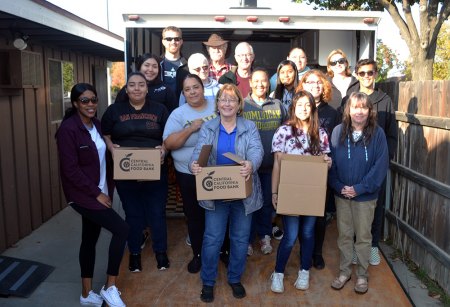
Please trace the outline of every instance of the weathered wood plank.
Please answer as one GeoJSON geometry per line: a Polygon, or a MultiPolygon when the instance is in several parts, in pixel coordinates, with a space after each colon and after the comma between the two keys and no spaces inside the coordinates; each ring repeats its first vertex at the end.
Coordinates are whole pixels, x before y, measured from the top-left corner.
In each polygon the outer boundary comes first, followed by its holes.
{"type": "Polygon", "coordinates": [[[396,120],[413,124],[418,125],[437,128],[441,129],[450,130],[450,118],[441,117],[435,116],[431,116],[414,114],[396,111],[395,114],[396,120]]]}

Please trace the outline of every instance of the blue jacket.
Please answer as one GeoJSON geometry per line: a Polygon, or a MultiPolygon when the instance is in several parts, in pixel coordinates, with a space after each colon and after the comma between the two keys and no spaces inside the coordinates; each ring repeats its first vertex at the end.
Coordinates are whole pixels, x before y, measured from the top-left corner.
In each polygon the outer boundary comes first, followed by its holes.
{"type": "Polygon", "coordinates": [[[353,200],[360,202],[377,199],[379,190],[387,173],[389,162],[387,142],[383,131],[378,125],[369,143],[364,145],[362,139],[356,143],[352,142],[351,137],[349,143],[347,137],[342,143],[340,139],[342,128],[342,123],[334,128],[331,139],[331,150],[332,166],[329,172],[328,180],[329,184],[334,190],[337,196],[344,198],[340,192],[344,186],[353,186],[357,195],[353,200]]]}
{"type": "MultiPolygon", "coordinates": [[[[236,155],[242,157],[246,160],[251,161],[253,168],[253,188],[250,196],[243,200],[246,215],[247,215],[261,208],[263,204],[261,185],[257,171],[261,164],[264,153],[259,133],[254,122],[250,121],[238,116],[237,119],[236,129],[235,150],[236,155]]],[[[212,144],[213,146],[207,165],[216,165],[217,148],[220,125],[220,117],[217,117],[203,124],[199,133],[198,142],[194,150],[189,166],[190,167],[193,161],[197,160],[203,145],[212,144]]],[[[215,210],[214,200],[203,200],[198,202],[201,207],[210,210],[215,210]]]]}

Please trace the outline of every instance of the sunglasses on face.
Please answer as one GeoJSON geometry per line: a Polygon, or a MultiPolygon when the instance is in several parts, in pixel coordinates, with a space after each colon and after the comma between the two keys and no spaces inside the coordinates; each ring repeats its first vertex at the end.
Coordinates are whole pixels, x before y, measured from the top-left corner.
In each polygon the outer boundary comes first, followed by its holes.
{"type": "Polygon", "coordinates": [[[202,70],[205,71],[207,71],[209,67],[205,65],[205,66],[198,67],[193,69],[194,71],[199,72],[202,70]]]}
{"type": "Polygon", "coordinates": [[[338,64],[338,63],[341,64],[341,65],[346,63],[346,59],[342,58],[339,59],[335,61],[330,61],[330,66],[334,66],[338,64]]]}
{"type": "Polygon", "coordinates": [[[374,75],[374,71],[362,71],[358,72],[358,75],[361,77],[365,77],[366,75],[370,77],[372,77],[374,75]]]}
{"type": "Polygon", "coordinates": [[[166,37],[163,39],[169,42],[170,42],[174,40],[175,42],[179,42],[183,39],[180,37],[166,37]]]}
{"type": "Polygon", "coordinates": [[[95,96],[91,98],[85,97],[80,97],[78,100],[81,104],[86,105],[90,102],[94,103],[92,104],[97,104],[98,102],[98,97],[95,96]]]}

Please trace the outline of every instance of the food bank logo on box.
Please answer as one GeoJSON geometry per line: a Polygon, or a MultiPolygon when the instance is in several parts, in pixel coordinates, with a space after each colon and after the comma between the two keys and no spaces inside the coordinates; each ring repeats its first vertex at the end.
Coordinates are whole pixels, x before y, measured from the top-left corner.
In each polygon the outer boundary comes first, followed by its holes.
{"type": "Polygon", "coordinates": [[[126,155],[125,156],[125,157],[121,159],[119,165],[121,170],[125,172],[136,171],[140,171],[155,170],[155,165],[151,162],[145,159],[133,159],[131,156],[134,154],[130,153],[126,155]]]}
{"type": "Polygon", "coordinates": [[[202,185],[203,189],[209,192],[216,190],[233,189],[239,189],[239,182],[235,180],[234,180],[230,177],[215,177],[213,176],[215,172],[216,171],[213,171],[209,173],[208,172],[206,177],[202,180],[202,185]]]}

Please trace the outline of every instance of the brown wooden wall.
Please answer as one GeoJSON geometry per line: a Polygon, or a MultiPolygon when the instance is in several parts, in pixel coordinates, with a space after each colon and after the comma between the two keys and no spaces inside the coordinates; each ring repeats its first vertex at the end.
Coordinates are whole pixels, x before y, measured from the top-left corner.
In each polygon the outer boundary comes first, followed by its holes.
{"type": "MultiPolygon", "coordinates": [[[[68,61],[74,64],[75,82],[83,82],[94,83],[94,71],[97,70],[97,83],[103,86],[96,88],[100,97],[107,97],[107,89],[105,85],[107,61],[102,58],[35,45],[27,47],[28,51],[37,52],[41,54],[44,82],[44,86],[39,88],[26,88],[10,92],[0,91],[0,252],[9,247],[38,227],[67,205],[60,185],[58,161],[54,136],[60,122],[51,122],[49,98],[48,59],[54,59],[68,61]],[[99,68],[104,70],[103,76],[99,76],[99,68]]],[[[6,40],[0,37],[0,49],[9,49],[13,48],[6,40]]],[[[107,105],[107,101],[103,100],[102,104],[107,105]]]]}
{"type": "Polygon", "coordinates": [[[400,248],[446,290],[450,294],[450,137],[450,81],[426,81],[424,82],[401,82],[397,89],[396,84],[385,87],[388,91],[394,90],[392,97],[398,98],[398,109],[396,116],[398,123],[399,132],[397,153],[395,161],[390,164],[393,175],[393,198],[391,206],[385,213],[389,221],[389,234],[397,248],[400,248]]]}

